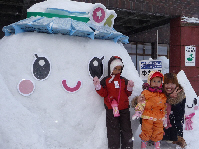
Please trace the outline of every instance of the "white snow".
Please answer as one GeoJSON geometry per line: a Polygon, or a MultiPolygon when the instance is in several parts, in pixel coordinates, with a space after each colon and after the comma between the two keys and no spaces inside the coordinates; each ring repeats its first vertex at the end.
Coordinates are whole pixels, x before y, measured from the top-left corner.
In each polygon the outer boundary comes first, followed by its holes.
{"type": "Polygon", "coordinates": [[[45,12],[47,8],[53,8],[64,9],[70,11],[89,12],[91,11],[94,5],[94,4],[91,3],[79,2],[67,0],[58,0],[60,1],[54,0],[46,0],[48,1],[41,2],[36,4],[32,6],[26,11],[31,12],[45,12]]]}
{"type": "MultiPolygon", "coordinates": [[[[139,76],[131,59],[123,45],[109,40],[92,40],[87,38],[67,36],[67,35],[39,33],[34,32],[30,33],[26,32],[6,37],[0,40],[1,49],[0,50],[0,94],[1,98],[0,103],[0,149],[107,149],[107,141],[105,121],[105,112],[103,98],[98,95],[95,90],[88,69],[88,63],[94,57],[100,57],[105,56],[103,61],[104,67],[104,76],[107,76],[107,65],[108,61],[113,54],[119,56],[123,59],[124,67],[122,76],[134,81],[135,85],[133,93],[129,98],[131,102],[133,97],[140,94],[142,90],[142,81],[139,76]],[[31,69],[35,59],[34,54],[36,54],[40,57],[45,57],[50,61],[51,67],[51,72],[46,80],[39,81],[33,77],[31,69]],[[31,95],[26,97],[18,93],[17,86],[22,79],[30,79],[35,85],[35,90],[31,95]],[[61,84],[62,79],[67,79],[68,86],[74,87],[78,81],[82,81],[82,86],[76,93],[69,93],[65,91],[61,84]]],[[[27,11],[43,11],[47,8],[55,8],[66,9],[72,11],[86,11],[94,5],[92,4],[79,3],[66,0],[49,0],[35,5],[27,11]]],[[[197,124],[199,117],[198,110],[193,120],[193,125],[194,129],[190,131],[184,131],[184,136],[188,145],[187,149],[196,149],[199,145],[197,139],[199,132],[199,127],[197,124]]],[[[186,77],[181,71],[178,75],[179,81],[185,81],[181,82],[185,90],[188,100],[192,100],[195,95],[193,89],[188,82],[186,77]],[[194,93],[191,95],[187,92],[194,93]]],[[[139,139],[140,128],[139,121],[132,121],[132,129],[134,133],[134,149],[140,149],[140,137],[139,139]]],[[[164,73],[168,72],[168,60],[162,56],[163,64],[164,73]]],[[[134,112],[132,108],[130,108],[132,116],[134,112]]]]}
{"type": "Polygon", "coordinates": [[[164,56],[159,56],[157,59],[162,61],[162,73],[164,74],[169,73],[169,59],[168,59],[164,56]]]}
{"type": "Polygon", "coordinates": [[[183,16],[181,19],[181,21],[191,23],[199,23],[199,18],[191,17],[191,18],[183,16]]]}
{"type": "Polygon", "coordinates": [[[0,93],[1,97],[0,104],[0,115],[1,119],[0,126],[0,134],[1,132],[0,139],[0,148],[3,149],[26,148],[45,148],[44,134],[42,130],[41,125],[38,120],[36,116],[26,108],[19,102],[17,100],[10,92],[1,74],[0,75],[0,89],[1,87],[0,93]]]}
{"type": "MultiPolygon", "coordinates": [[[[194,112],[194,106],[195,106],[193,102],[194,98],[197,98],[197,96],[191,85],[191,84],[187,78],[186,75],[182,69],[178,74],[177,76],[178,78],[179,83],[181,84],[184,89],[186,95],[186,113],[185,113],[186,115],[190,114],[194,112]],[[189,107],[192,107],[193,105],[193,108],[187,108],[189,107]],[[187,104],[189,106],[187,107],[187,104]]],[[[199,104],[195,105],[198,106],[198,105],[199,104]]]]}

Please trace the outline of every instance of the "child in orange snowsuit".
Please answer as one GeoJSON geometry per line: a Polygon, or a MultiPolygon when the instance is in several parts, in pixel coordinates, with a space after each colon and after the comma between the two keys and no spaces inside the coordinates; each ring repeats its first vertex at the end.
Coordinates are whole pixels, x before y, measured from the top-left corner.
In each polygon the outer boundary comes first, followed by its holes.
{"type": "Polygon", "coordinates": [[[146,104],[145,105],[144,110],[141,117],[142,119],[142,125],[141,129],[142,131],[140,135],[138,136],[141,138],[142,142],[141,147],[142,149],[146,148],[147,142],[147,141],[151,140],[155,142],[155,148],[159,149],[160,147],[160,140],[162,140],[164,132],[163,129],[163,122],[165,118],[165,114],[166,102],[167,99],[165,95],[162,91],[162,88],[163,74],[157,71],[153,71],[149,74],[148,78],[147,83],[143,84],[143,89],[146,89],[140,94],[145,97],[146,104]]]}

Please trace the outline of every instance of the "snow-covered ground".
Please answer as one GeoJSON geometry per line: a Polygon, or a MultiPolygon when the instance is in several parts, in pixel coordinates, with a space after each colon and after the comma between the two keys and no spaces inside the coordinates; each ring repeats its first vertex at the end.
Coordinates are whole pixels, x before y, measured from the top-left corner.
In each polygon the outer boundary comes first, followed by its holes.
{"type": "MultiPolygon", "coordinates": [[[[56,34],[51,34],[32,32],[27,32],[5,37],[0,40],[0,89],[0,115],[1,119],[0,124],[0,149],[107,149],[107,142],[105,120],[105,112],[103,100],[95,91],[88,67],[90,60],[94,57],[102,58],[104,56],[103,62],[104,70],[103,76],[107,76],[107,65],[108,61],[112,55],[120,56],[123,60],[124,65],[123,76],[134,81],[135,85],[133,93],[129,100],[141,93],[143,81],[140,79],[139,75],[126,50],[121,43],[116,43],[110,40],[91,39],[83,37],[74,37],[66,35],[56,34]],[[33,74],[35,68],[34,63],[37,59],[35,54],[48,60],[50,71],[46,78],[41,80],[37,79],[33,74]],[[30,94],[22,94],[21,86],[24,79],[28,80],[32,83],[33,87],[30,94]],[[76,85],[78,81],[81,82],[81,87],[75,92],[66,91],[62,84],[62,80],[66,80],[67,85],[72,88],[76,85]]],[[[71,11],[87,11],[93,8],[93,4],[78,3],[67,0],[50,0],[34,5],[29,11],[42,11],[48,8],[55,8],[65,9],[71,11]]],[[[197,125],[199,120],[199,114],[197,109],[196,114],[193,118],[193,130],[184,130],[184,137],[188,145],[186,149],[194,149],[198,148],[199,144],[197,140],[199,132],[199,126],[197,125]]],[[[178,74],[178,78],[185,90],[188,104],[192,104],[194,98],[198,98],[186,77],[183,71],[178,74]]],[[[140,149],[140,137],[139,139],[140,128],[139,121],[132,121],[132,130],[134,134],[134,149],[140,149]]],[[[159,57],[163,62],[163,73],[167,73],[169,66],[168,58],[163,57],[159,57]]],[[[176,145],[162,142],[162,149],[176,148],[176,145]]],[[[40,60],[38,65],[42,66],[48,62],[40,60]]],[[[134,110],[130,107],[131,115],[134,115],[134,110]]],[[[194,112],[193,107],[191,111],[187,109],[187,113],[194,112]]]]}

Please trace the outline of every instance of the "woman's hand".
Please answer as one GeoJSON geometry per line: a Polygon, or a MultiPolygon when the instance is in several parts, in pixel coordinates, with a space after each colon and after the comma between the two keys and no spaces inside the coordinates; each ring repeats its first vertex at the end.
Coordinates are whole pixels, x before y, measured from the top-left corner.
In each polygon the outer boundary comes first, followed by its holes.
{"type": "Polygon", "coordinates": [[[182,91],[182,89],[178,90],[179,88],[178,86],[171,95],[170,93],[170,97],[172,98],[176,98],[178,93],[182,91]]]}

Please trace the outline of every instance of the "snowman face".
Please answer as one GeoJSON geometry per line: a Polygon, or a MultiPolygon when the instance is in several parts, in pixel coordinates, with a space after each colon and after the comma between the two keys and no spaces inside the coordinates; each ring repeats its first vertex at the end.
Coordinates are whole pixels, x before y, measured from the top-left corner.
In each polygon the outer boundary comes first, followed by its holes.
{"type": "MultiPolygon", "coordinates": [[[[94,134],[98,134],[97,131],[103,132],[106,130],[106,126],[100,124],[99,117],[105,124],[104,113],[103,98],[98,95],[95,90],[93,84],[93,76],[97,75],[100,78],[107,76],[108,70],[108,61],[112,55],[116,55],[122,58],[125,68],[121,74],[128,79],[132,79],[132,75],[135,68],[126,50],[123,46],[112,41],[83,38],[56,34],[52,35],[41,33],[22,33],[6,37],[1,40],[0,65],[3,66],[0,71],[6,83],[9,90],[16,100],[26,108],[34,115],[38,118],[47,142],[51,142],[55,146],[60,146],[64,148],[81,148],[81,142],[87,142],[94,134]],[[74,146],[73,141],[76,140],[77,144],[74,146]],[[98,129],[94,128],[98,125],[98,129]]],[[[92,144],[94,149],[97,142],[92,144]]],[[[103,138],[107,140],[105,133],[103,138]]]]}
{"type": "Polygon", "coordinates": [[[190,104],[185,105],[187,106],[187,108],[191,109],[192,107],[195,111],[196,110],[198,109],[197,102],[197,98],[194,98],[192,104],[188,105],[190,104]]]}
{"type": "Polygon", "coordinates": [[[198,107],[197,98],[195,98],[191,100],[191,99],[186,97],[185,111],[185,114],[186,116],[192,114],[193,112],[194,114],[197,109],[198,111],[198,107]]]}

